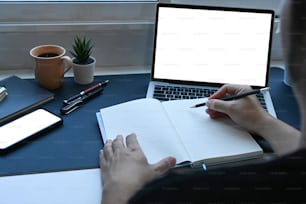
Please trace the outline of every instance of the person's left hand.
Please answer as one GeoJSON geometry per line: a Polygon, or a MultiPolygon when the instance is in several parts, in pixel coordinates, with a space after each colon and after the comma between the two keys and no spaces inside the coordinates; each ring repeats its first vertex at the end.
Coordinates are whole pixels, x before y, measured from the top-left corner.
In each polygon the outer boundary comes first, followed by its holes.
{"type": "Polygon", "coordinates": [[[144,185],[148,182],[162,175],[176,164],[176,159],[172,157],[167,157],[161,160],[157,163],[153,165],[149,164],[140,146],[139,145],[135,134],[131,134],[126,137],[126,147],[125,147],[122,136],[120,134],[114,141],[108,140],[105,144],[103,149],[100,153],[100,166],[102,173],[103,194],[102,196],[103,204],[112,203],[126,203],[129,199],[132,196],[144,185]]]}

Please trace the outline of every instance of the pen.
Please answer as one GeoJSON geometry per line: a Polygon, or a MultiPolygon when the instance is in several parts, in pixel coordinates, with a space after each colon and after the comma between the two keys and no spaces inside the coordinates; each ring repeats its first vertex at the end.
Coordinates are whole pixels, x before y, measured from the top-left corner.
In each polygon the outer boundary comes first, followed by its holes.
{"type": "Polygon", "coordinates": [[[73,96],[63,101],[64,104],[68,104],[77,99],[97,89],[101,87],[102,87],[106,86],[109,82],[109,80],[105,80],[104,82],[100,83],[97,84],[82,91],[80,93],[73,96]]]}
{"type": "MultiPolygon", "coordinates": [[[[220,100],[227,101],[235,100],[238,99],[251,95],[258,94],[262,92],[267,91],[271,88],[268,87],[264,87],[266,88],[257,89],[249,92],[247,92],[240,94],[226,97],[222,98],[220,98],[220,100]]],[[[205,106],[206,104],[206,102],[198,104],[197,104],[191,107],[191,108],[195,108],[205,106]]]]}
{"type": "Polygon", "coordinates": [[[93,98],[103,91],[103,87],[98,87],[100,88],[97,88],[92,91],[69,103],[62,108],[60,109],[61,113],[66,115],[70,113],[80,107],[86,102],[93,98]]]}

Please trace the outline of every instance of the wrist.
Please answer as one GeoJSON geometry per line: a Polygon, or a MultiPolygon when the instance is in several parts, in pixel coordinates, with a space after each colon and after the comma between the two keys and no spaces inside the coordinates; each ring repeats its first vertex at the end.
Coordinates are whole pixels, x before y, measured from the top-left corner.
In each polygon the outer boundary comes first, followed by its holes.
{"type": "Polygon", "coordinates": [[[262,114],[260,118],[257,119],[257,123],[254,124],[252,132],[263,137],[267,136],[266,135],[266,132],[268,132],[272,129],[275,128],[275,123],[276,119],[267,113],[263,114],[262,114]]]}
{"type": "Polygon", "coordinates": [[[126,204],[128,202],[129,198],[128,194],[124,191],[123,191],[119,188],[117,188],[113,186],[107,187],[109,186],[103,186],[102,199],[102,204],[114,204],[112,203],[121,204],[126,204]]]}
{"type": "Polygon", "coordinates": [[[106,184],[103,186],[102,199],[102,203],[105,204],[114,204],[112,203],[120,204],[124,204],[128,203],[129,199],[142,187],[140,186],[135,184],[127,185],[120,185],[120,183],[112,182],[110,185],[106,184]]]}

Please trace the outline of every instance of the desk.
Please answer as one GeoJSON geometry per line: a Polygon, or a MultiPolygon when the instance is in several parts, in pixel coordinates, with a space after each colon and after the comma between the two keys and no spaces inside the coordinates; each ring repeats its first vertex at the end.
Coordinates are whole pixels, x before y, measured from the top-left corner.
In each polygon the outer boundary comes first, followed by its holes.
{"type": "MultiPolygon", "coordinates": [[[[31,142],[16,149],[8,154],[0,156],[0,176],[36,173],[69,170],[94,168],[98,168],[98,159],[99,151],[103,146],[95,114],[99,109],[105,107],[131,100],[145,97],[148,83],[150,79],[150,74],[133,74],[129,75],[120,75],[96,76],[93,84],[107,79],[111,81],[104,91],[103,94],[92,100],[79,109],[66,116],[63,116],[64,122],[63,126],[31,142]]],[[[274,103],[278,118],[297,128],[300,126],[298,108],[291,89],[283,83],[283,70],[279,68],[272,68],[270,74],[270,83],[272,98],[274,103]]],[[[73,82],[73,78],[65,78],[64,84],[60,90],[54,91],[56,99],[42,107],[60,115],[59,109],[62,107],[62,100],[82,90],[87,86],[78,85],[73,82]]]]}

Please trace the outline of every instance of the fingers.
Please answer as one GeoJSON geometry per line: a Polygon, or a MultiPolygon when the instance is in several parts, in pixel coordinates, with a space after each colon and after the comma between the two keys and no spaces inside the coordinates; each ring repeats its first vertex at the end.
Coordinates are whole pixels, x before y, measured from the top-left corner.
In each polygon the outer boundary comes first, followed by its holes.
{"type": "Polygon", "coordinates": [[[210,95],[209,99],[216,99],[231,95],[235,95],[240,93],[243,92],[251,90],[251,87],[242,85],[239,85],[227,84],[225,85],[224,85],[216,92],[211,96],[210,95]]]}
{"type": "Polygon", "coordinates": [[[114,140],[112,144],[112,148],[115,154],[116,153],[117,153],[123,150],[124,148],[123,137],[122,135],[118,135],[115,140],[114,140]]]}
{"type": "Polygon", "coordinates": [[[211,109],[206,109],[206,113],[212,118],[214,119],[222,117],[224,117],[226,114],[216,111],[215,111],[211,109]]]}
{"type": "MultiPolygon", "coordinates": [[[[114,141],[110,140],[107,140],[104,146],[103,151],[101,156],[102,156],[107,160],[111,159],[114,155],[115,154],[119,153],[122,151],[124,151],[125,147],[123,137],[122,135],[118,135],[114,141]]],[[[140,146],[138,142],[135,134],[131,134],[126,137],[126,138],[127,147],[130,151],[141,150],[140,146]]]]}
{"type": "MultiPolygon", "coordinates": [[[[227,109],[228,111],[228,107],[230,103],[231,102],[227,102],[220,100],[211,99],[209,100],[208,100],[206,104],[208,109],[213,110],[211,111],[212,115],[213,116],[217,116],[219,115],[217,113],[213,113],[213,111],[215,111],[227,114],[228,113],[227,109]],[[215,115],[213,114],[217,114],[218,115],[215,115]]],[[[209,111],[208,112],[209,114],[209,111]]]]}
{"type": "Polygon", "coordinates": [[[118,135],[114,141],[110,140],[107,140],[104,145],[103,150],[100,154],[100,160],[102,159],[106,160],[110,160],[114,155],[115,154],[123,150],[124,148],[123,138],[122,135],[118,135]]]}
{"type": "Polygon", "coordinates": [[[230,111],[233,107],[234,103],[222,101],[223,100],[216,100],[214,99],[219,99],[225,97],[235,95],[251,90],[251,86],[238,85],[228,84],[223,86],[218,90],[218,91],[211,96],[210,95],[209,99],[206,104],[208,108],[206,111],[210,116],[212,118],[217,118],[223,116],[224,116],[224,114],[228,115],[230,111]]]}
{"type": "Polygon", "coordinates": [[[102,149],[100,150],[99,161],[100,167],[104,167],[103,166],[106,161],[105,160],[104,154],[102,149]]]}
{"type": "Polygon", "coordinates": [[[141,149],[135,134],[131,134],[127,136],[126,139],[127,148],[131,151],[141,150],[141,149]]]}
{"type": "MultiPolygon", "coordinates": [[[[162,174],[164,173],[174,166],[175,166],[176,162],[176,159],[173,157],[168,157],[161,160],[157,163],[153,165],[152,165],[154,172],[155,170],[158,174],[162,174]]],[[[137,138],[135,134],[131,134],[126,137],[127,148],[131,151],[142,151],[142,150],[138,142],[137,138]]]]}
{"type": "MultiPolygon", "coordinates": [[[[123,140],[123,136],[122,135],[118,135],[114,141],[111,140],[107,140],[104,146],[103,150],[106,157],[107,158],[113,156],[113,154],[120,151],[124,149],[125,147],[123,140]]],[[[127,148],[132,151],[139,149],[141,149],[135,134],[131,134],[127,136],[126,139],[127,148]]]]}
{"type": "Polygon", "coordinates": [[[113,156],[112,141],[113,140],[107,140],[105,144],[104,143],[103,151],[103,155],[105,159],[106,160],[110,160],[113,156]]]}
{"type": "Polygon", "coordinates": [[[161,160],[157,163],[153,165],[151,166],[153,166],[153,170],[160,174],[160,175],[163,174],[173,167],[174,167],[176,163],[176,159],[173,157],[167,157],[161,160]]]}

